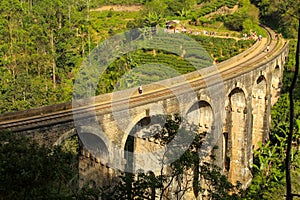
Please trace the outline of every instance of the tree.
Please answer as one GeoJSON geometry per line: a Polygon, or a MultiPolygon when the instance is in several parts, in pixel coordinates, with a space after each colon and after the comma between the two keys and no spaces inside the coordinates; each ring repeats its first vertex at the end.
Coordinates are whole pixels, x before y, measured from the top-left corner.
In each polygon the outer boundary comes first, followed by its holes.
{"type": "Polygon", "coordinates": [[[1,199],[48,199],[69,198],[77,193],[76,181],[77,179],[77,165],[76,156],[70,153],[63,151],[59,146],[52,149],[39,145],[27,137],[13,133],[9,133],[1,131],[0,134],[0,157],[1,161],[0,166],[0,193],[1,199]]]}
{"type": "Polygon", "coordinates": [[[258,6],[259,7],[262,21],[267,24],[275,30],[277,30],[287,37],[297,38],[297,15],[299,19],[300,14],[300,10],[298,4],[299,4],[297,0],[277,1],[279,0],[252,0],[251,2],[258,6]]]}
{"type": "Polygon", "coordinates": [[[154,11],[155,12],[151,12],[149,11],[145,17],[144,20],[144,26],[147,27],[155,27],[160,24],[163,20],[162,16],[156,12],[154,11]]]}
{"type": "Polygon", "coordinates": [[[294,76],[289,90],[290,110],[290,117],[289,130],[287,142],[286,157],[285,163],[286,165],[286,184],[287,182],[286,188],[287,192],[286,199],[288,200],[292,200],[294,195],[292,194],[291,177],[290,173],[291,167],[291,158],[292,144],[294,132],[294,105],[294,90],[296,86],[297,78],[299,73],[299,69],[300,45],[300,18],[299,16],[298,33],[298,37],[296,53],[296,63],[294,76]]]}
{"type": "Polygon", "coordinates": [[[286,197],[287,199],[291,199],[295,196],[298,196],[299,186],[298,182],[299,178],[297,174],[299,170],[297,167],[300,161],[298,148],[299,144],[300,132],[299,119],[300,113],[299,90],[295,90],[295,88],[299,88],[299,82],[296,81],[299,74],[297,67],[297,59],[299,59],[299,53],[296,49],[299,45],[299,41],[290,40],[290,46],[289,59],[285,67],[282,95],[272,109],[272,125],[270,137],[270,141],[255,152],[254,168],[254,177],[247,194],[249,198],[277,199],[286,197]]]}
{"type": "Polygon", "coordinates": [[[154,1],[150,1],[145,4],[145,9],[141,12],[143,12],[145,16],[148,13],[154,13],[154,12],[159,16],[160,16],[164,17],[165,15],[166,10],[168,6],[164,1],[156,0],[152,0],[154,1]]]}
{"type": "MultiPolygon", "coordinates": [[[[213,199],[239,199],[239,185],[235,186],[230,183],[227,179],[226,176],[221,173],[219,168],[211,162],[199,161],[199,153],[206,133],[196,133],[197,127],[193,126],[179,127],[183,120],[177,115],[168,117],[166,121],[165,128],[160,131],[155,132],[154,138],[159,140],[161,145],[166,145],[172,141],[180,127],[184,132],[184,136],[179,138],[181,142],[177,148],[182,148],[186,145],[185,142],[189,135],[195,138],[190,146],[179,159],[167,166],[163,164],[159,175],[152,172],[147,172],[141,171],[135,175],[128,173],[120,176],[119,182],[115,185],[101,188],[101,197],[104,199],[147,199],[152,200],[157,198],[162,199],[182,199],[184,195],[186,195],[188,191],[194,191],[195,196],[201,195],[205,191],[208,198],[213,199]]],[[[164,153],[166,157],[178,152],[168,151],[164,153]]]]}
{"type": "Polygon", "coordinates": [[[71,100],[72,86],[72,71],[76,71],[88,51],[88,39],[87,28],[81,29],[81,27],[90,27],[86,18],[86,1],[80,0],[71,0],[65,3],[60,0],[54,0],[50,2],[42,0],[40,1],[24,0],[20,1],[16,0],[3,0],[0,5],[0,50],[0,81],[1,89],[0,94],[1,108],[0,113],[26,109],[34,107],[71,100]]]}

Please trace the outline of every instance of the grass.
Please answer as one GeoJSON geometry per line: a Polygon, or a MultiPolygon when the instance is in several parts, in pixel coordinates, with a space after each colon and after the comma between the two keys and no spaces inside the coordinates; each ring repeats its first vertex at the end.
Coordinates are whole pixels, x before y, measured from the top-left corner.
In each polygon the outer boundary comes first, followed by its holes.
{"type": "Polygon", "coordinates": [[[198,18],[199,17],[205,16],[205,15],[215,11],[225,5],[230,8],[233,8],[235,4],[236,6],[237,0],[226,0],[222,1],[216,0],[214,0],[207,3],[204,3],[202,4],[194,10],[192,11],[196,14],[193,15],[198,18]]]}
{"type": "Polygon", "coordinates": [[[96,12],[98,11],[94,11],[90,13],[90,22],[93,28],[96,35],[96,39],[99,43],[100,42],[110,37],[110,36],[123,31],[126,30],[126,25],[129,20],[132,20],[138,17],[139,17],[140,13],[138,12],[128,12],[106,11],[96,12]]]}

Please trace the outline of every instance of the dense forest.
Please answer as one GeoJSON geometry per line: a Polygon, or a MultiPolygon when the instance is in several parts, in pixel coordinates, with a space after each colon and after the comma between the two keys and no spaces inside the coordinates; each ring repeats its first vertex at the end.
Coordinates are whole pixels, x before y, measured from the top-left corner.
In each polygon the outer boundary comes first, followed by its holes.
{"type": "MultiPolygon", "coordinates": [[[[2,17],[0,23],[1,28],[0,49],[0,72],[1,76],[0,83],[0,113],[22,110],[44,105],[49,105],[71,100],[74,78],[82,63],[93,49],[104,40],[115,34],[127,29],[149,27],[159,25],[163,27],[167,19],[179,19],[183,21],[184,26],[188,26],[192,30],[200,30],[201,25],[208,30],[214,30],[217,25],[220,33],[224,32],[234,36],[241,37],[240,33],[244,28],[248,33],[252,27],[259,32],[258,21],[258,9],[250,15],[248,11],[253,7],[249,1],[241,1],[242,9],[232,15],[241,15],[240,21],[231,21],[236,18],[231,15],[221,17],[217,15],[209,20],[204,18],[200,11],[216,9],[226,4],[226,2],[220,3],[213,1],[199,8],[195,7],[193,1],[151,1],[143,2],[143,9],[132,12],[121,12],[110,10],[99,12],[95,11],[92,7],[101,6],[101,2],[93,2],[77,0],[67,2],[60,0],[50,1],[33,1],[5,0],[0,3],[2,17]],[[255,20],[249,24],[248,17],[255,20]],[[227,25],[232,31],[228,30],[223,24],[227,25]],[[195,22],[196,26],[189,25],[195,22]]],[[[97,92],[100,94],[112,91],[122,74],[126,71],[143,62],[144,58],[150,59],[149,51],[138,51],[134,61],[129,54],[112,64],[100,83],[97,92]]],[[[201,39],[198,35],[198,40],[213,57],[216,62],[223,61],[249,47],[252,43],[248,41],[236,41],[232,39],[206,38],[201,39]]],[[[185,67],[186,62],[181,62],[174,68],[182,74],[192,70],[185,67]]],[[[169,64],[173,58],[171,54],[161,53],[160,56],[163,63],[169,64]]],[[[236,1],[231,1],[230,5],[235,5],[236,1]]],[[[122,3],[136,3],[135,1],[129,2],[122,3]]]]}
{"type": "MultiPolygon", "coordinates": [[[[72,97],[74,78],[82,63],[93,49],[99,44],[110,37],[129,29],[160,26],[164,28],[166,20],[177,19],[186,27],[194,32],[215,31],[221,36],[228,36],[228,38],[209,37],[201,35],[189,35],[204,46],[214,62],[221,62],[243,51],[253,44],[254,40],[241,40],[242,34],[256,31],[260,34],[265,34],[259,26],[260,21],[290,40],[290,51],[284,74],[282,94],[279,100],[272,109],[272,123],[270,141],[255,152],[252,184],[245,190],[231,184],[221,175],[216,166],[208,164],[204,166],[203,172],[215,186],[209,195],[213,199],[285,199],[285,160],[290,118],[289,114],[290,104],[288,93],[295,70],[297,41],[299,13],[299,2],[295,0],[280,1],[276,0],[227,0],[223,1],[211,0],[94,0],[38,0],[0,0],[0,113],[29,109],[35,107],[70,101],[72,97]],[[97,11],[99,7],[112,5],[137,6],[135,11],[116,11],[112,9],[97,11]],[[225,5],[228,10],[225,14],[220,11],[225,5]]],[[[1,132],[0,137],[0,199],[88,199],[107,198],[113,195],[117,199],[126,195],[126,182],[132,177],[124,176],[113,194],[107,188],[85,187],[78,189],[77,185],[78,181],[77,168],[78,139],[74,138],[62,146],[53,149],[41,147],[23,136],[1,132]]],[[[140,84],[137,79],[122,83],[120,78],[127,71],[139,65],[157,60],[162,64],[172,65],[176,55],[150,49],[142,49],[120,58],[110,65],[99,83],[97,94],[110,92],[121,84],[121,89],[140,84]]],[[[298,80],[294,96],[295,120],[291,166],[292,190],[294,194],[300,194],[300,156],[299,152],[300,134],[300,84],[298,80]]],[[[150,174],[141,174],[132,191],[137,198],[145,198],[145,193],[154,187],[161,188],[162,185],[157,184],[162,177],[154,177],[150,174]]],[[[188,170],[197,159],[194,151],[187,151],[180,160],[172,165],[174,176],[179,176],[181,171],[188,170]]],[[[179,59],[173,67],[181,74],[195,70],[185,60],[179,59]]],[[[145,84],[163,77],[167,79],[170,75],[162,71],[163,75],[155,76],[158,70],[152,69],[155,73],[145,84]]],[[[170,130],[178,128],[177,122],[170,121],[170,130]]],[[[193,144],[201,146],[201,138],[193,144]]]]}

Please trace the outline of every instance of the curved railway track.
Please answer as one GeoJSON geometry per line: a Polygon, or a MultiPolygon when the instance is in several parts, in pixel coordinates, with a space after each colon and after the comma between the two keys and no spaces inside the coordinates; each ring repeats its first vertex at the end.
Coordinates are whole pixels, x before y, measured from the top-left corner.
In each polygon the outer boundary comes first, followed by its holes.
{"type": "MultiPolygon", "coordinates": [[[[113,93],[101,95],[95,97],[95,103],[87,105],[83,102],[78,102],[76,107],[72,108],[72,102],[65,103],[42,107],[19,112],[7,113],[0,116],[0,129],[7,129],[13,131],[23,131],[29,129],[47,126],[72,121],[74,113],[84,117],[90,116],[90,111],[96,111],[98,114],[111,112],[112,107],[113,93]]],[[[271,59],[277,57],[288,43],[281,39],[274,40],[275,34],[270,28],[265,27],[268,33],[268,37],[258,43],[254,44],[254,46],[242,53],[232,58],[217,65],[218,72],[224,81],[228,80],[246,73],[263,65],[271,59]],[[270,46],[270,52],[265,51],[267,46],[270,46]]],[[[119,99],[113,101],[113,105],[120,109],[122,109],[130,100],[130,107],[138,106],[147,103],[159,101],[174,96],[172,91],[176,90],[180,93],[185,93],[181,88],[187,84],[191,85],[194,90],[201,88],[206,87],[205,78],[216,76],[216,72],[211,72],[201,76],[198,71],[183,75],[187,82],[176,82],[176,77],[172,79],[161,81],[159,84],[153,83],[149,85],[143,86],[144,91],[143,95],[139,95],[137,92],[132,95],[128,101],[128,97],[119,99]],[[168,88],[162,86],[165,81],[175,82],[168,88]]]]}

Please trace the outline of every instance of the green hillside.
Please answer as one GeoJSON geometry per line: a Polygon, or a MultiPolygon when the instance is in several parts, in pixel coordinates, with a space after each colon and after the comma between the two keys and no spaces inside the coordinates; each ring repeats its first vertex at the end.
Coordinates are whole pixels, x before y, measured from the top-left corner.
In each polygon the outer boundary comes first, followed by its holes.
{"type": "MultiPolygon", "coordinates": [[[[192,25],[193,19],[201,17],[197,13],[210,7],[218,8],[228,4],[229,8],[233,6],[234,1],[225,1],[221,4],[216,1],[208,2],[180,1],[113,1],[109,4],[102,1],[93,1],[89,2],[81,0],[68,1],[56,0],[49,2],[45,0],[34,2],[27,0],[22,1],[14,0],[3,0],[0,4],[1,15],[0,26],[0,49],[0,113],[28,109],[34,107],[70,101],[72,96],[74,79],[84,60],[97,46],[112,36],[134,28],[144,28],[157,25],[163,29],[167,20],[174,19],[181,21],[175,28],[181,31],[185,25],[191,35],[185,35],[199,42],[211,59],[210,63],[223,61],[243,51],[253,44],[253,40],[240,40],[242,33],[227,29],[224,23],[213,18],[201,25],[192,25]],[[211,36],[203,35],[203,30],[212,31],[219,36],[227,36],[224,38],[215,38],[211,36]],[[196,31],[201,34],[196,35],[196,31]]],[[[191,72],[196,69],[189,62],[207,66],[207,57],[202,61],[194,54],[201,54],[197,49],[187,46],[190,50],[183,59],[178,51],[177,53],[160,50],[161,46],[157,45],[157,55],[151,54],[156,50],[142,48],[132,55],[124,55],[109,66],[107,70],[100,79],[96,94],[111,92],[122,75],[136,66],[154,62],[169,66],[180,74],[191,72]]],[[[246,6],[242,12],[248,12],[246,6]]],[[[169,39],[175,40],[169,33],[169,39]]],[[[260,32],[259,28],[252,31],[260,32]]],[[[154,81],[159,79],[152,77],[154,81]]]]}

